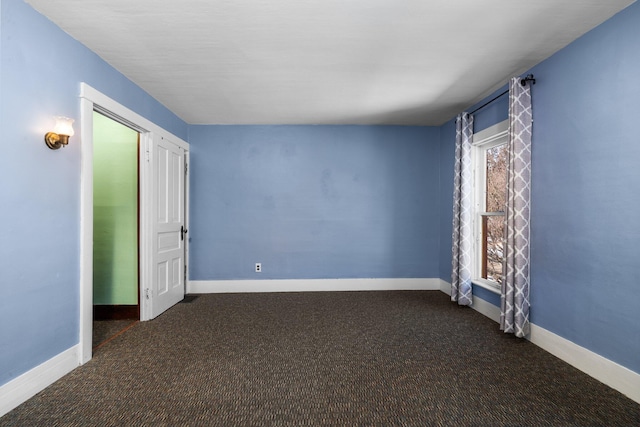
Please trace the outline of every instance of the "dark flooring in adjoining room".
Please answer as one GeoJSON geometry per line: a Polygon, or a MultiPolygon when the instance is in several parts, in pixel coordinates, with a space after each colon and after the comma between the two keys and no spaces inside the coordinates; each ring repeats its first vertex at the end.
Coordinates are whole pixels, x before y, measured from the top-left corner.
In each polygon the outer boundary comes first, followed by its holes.
{"type": "Polygon", "coordinates": [[[444,293],[436,291],[398,291],[390,292],[351,292],[203,295],[188,304],[179,304],[151,322],[140,322],[99,348],[94,358],[0,419],[0,426],[149,426],[268,426],[272,425],[401,426],[640,426],[640,405],[524,340],[500,332],[497,324],[471,309],[454,305],[444,293]]]}
{"type": "Polygon", "coordinates": [[[93,336],[92,347],[95,349],[106,343],[107,341],[124,332],[138,320],[128,319],[126,320],[93,320],[93,336]]]}

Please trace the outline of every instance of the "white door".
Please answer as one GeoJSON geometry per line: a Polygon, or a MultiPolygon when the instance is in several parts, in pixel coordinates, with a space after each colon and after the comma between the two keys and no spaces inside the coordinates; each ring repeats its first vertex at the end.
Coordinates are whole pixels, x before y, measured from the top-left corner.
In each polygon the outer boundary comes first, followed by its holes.
{"type": "Polygon", "coordinates": [[[186,237],[185,206],[185,152],[183,148],[162,137],[154,136],[152,151],[153,194],[152,199],[153,224],[152,265],[152,280],[149,298],[151,302],[151,314],[150,318],[154,318],[183,299],[185,286],[185,241],[186,237]]]}

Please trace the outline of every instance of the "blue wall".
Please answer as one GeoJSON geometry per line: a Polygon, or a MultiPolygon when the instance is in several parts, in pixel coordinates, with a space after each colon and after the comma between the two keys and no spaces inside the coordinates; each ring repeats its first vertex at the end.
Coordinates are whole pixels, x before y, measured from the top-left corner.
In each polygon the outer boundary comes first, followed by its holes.
{"type": "Polygon", "coordinates": [[[3,226],[0,232],[0,257],[2,264],[0,271],[0,386],[10,380],[78,343],[79,321],[79,273],[81,149],[79,115],[79,84],[83,81],[182,138],[187,138],[187,125],[172,113],[78,42],[20,0],[2,0],[0,11],[0,73],[2,77],[0,99],[0,127],[3,133],[1,141],[0,172],[2,207],[0,217],[3,226]],[[71,138],[69,146],[55,151],[48,149],[43,140],[44,133],[52,127],[54,115],[66,115],[75,119],[76,136],[71,138]]]}
{"type": "Polygon", "coordinates": [[[189,138],[191,146],[190,280],[342,278],[421,278],[438,277],[439,221],[439,128],[382,126],[191,126],[189,138]],[[262,262],[263,273],[254,273],[254,262],[262,262]]]}
{"type": "MultiPolygon", "coordinates": [[[[533,323],[635,371],[640,372],[640,310],[637,303],[639,291],[637,268],[640,262],[640,142],[636,124],[640,116],[640,84],[638,79],[640,35],[640,3],[635,3],[628,8],[527,72],[535,75],[537,83],[532,89],[533,114],[531,248],[531,319],[533,323]]],[[[476,116],[476,132],[506,118],[508,105],[502,100],[476,116]]],[[[441,253],[441,278],[450,282],[450,254],[441,253]]],[[[441,128],[441,145],[455,141],[450,122],[441,128]]],[[[499,298],[487,291],[474,287],[474,295],[499,305],[499,298]]],[[[444,222],[451,207],[444,196],[441,214],[444,222]]],[[[450,194],[452,190],[445,182],[442,189],[450,194]]],[[[443,174],[447,175],[447,165],[443,164],[443,174]]]]}
{"type": "Polygon", "coordinates": [[[640,117],[640,84],[638,79],[640,35],[640,2],[635,4],[531,70],[539,82],[533,87],[533,149],[532,223],[531,318],[534,323],[640,373],[640,323],[638,266],[640,262],[640,142],[637,124],[640,117]]]}
{"type": "Polygon", "coordinates": [[[456,127],[454,118],[440,127],[440,173],[439,177],[440,185],[440,221],[439,230],[440,234],[439,238],[440,242],[439,261],[439,273],[438,277],[447,282],[451,283],[452,265],[452,235],[454,176],[455,146],[455,141],[456,127]]]}
{"type": "Polygon", "coordinates": [[[474,116],[474,132],[479,132],[495,124],[508,119],[509,95],[504,91],[508,91],[508,84],[496,91],[484,100],[466,110],[471,112],[480,107],[482,108],[473,114],[474,116]],[[491,103],[483,107],[482,107],[488,100],[491,100],[494,99],[491,103]]]}

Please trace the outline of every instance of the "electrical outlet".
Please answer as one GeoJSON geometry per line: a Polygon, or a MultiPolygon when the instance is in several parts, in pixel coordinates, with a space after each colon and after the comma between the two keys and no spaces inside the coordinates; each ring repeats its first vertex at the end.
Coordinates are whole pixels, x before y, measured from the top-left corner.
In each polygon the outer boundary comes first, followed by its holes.
{"type": "Polygon", "coordinates": [[[255,266],[255,271],[256,273],[260,273],[262,271],[261,267],[261,263],[256,263],[255,266]]]}

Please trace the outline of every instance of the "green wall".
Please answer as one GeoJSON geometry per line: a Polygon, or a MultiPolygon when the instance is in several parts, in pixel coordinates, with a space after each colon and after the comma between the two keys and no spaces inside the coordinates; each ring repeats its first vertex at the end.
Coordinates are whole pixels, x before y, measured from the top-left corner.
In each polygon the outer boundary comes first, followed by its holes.
{"type": "Polygon", "coordinates": [[[138,305],[138,133],[100,114],[94,112],[94,156],[93,160],[94,178],[94,240],[93,303],[97,305],[138,305]]]}

